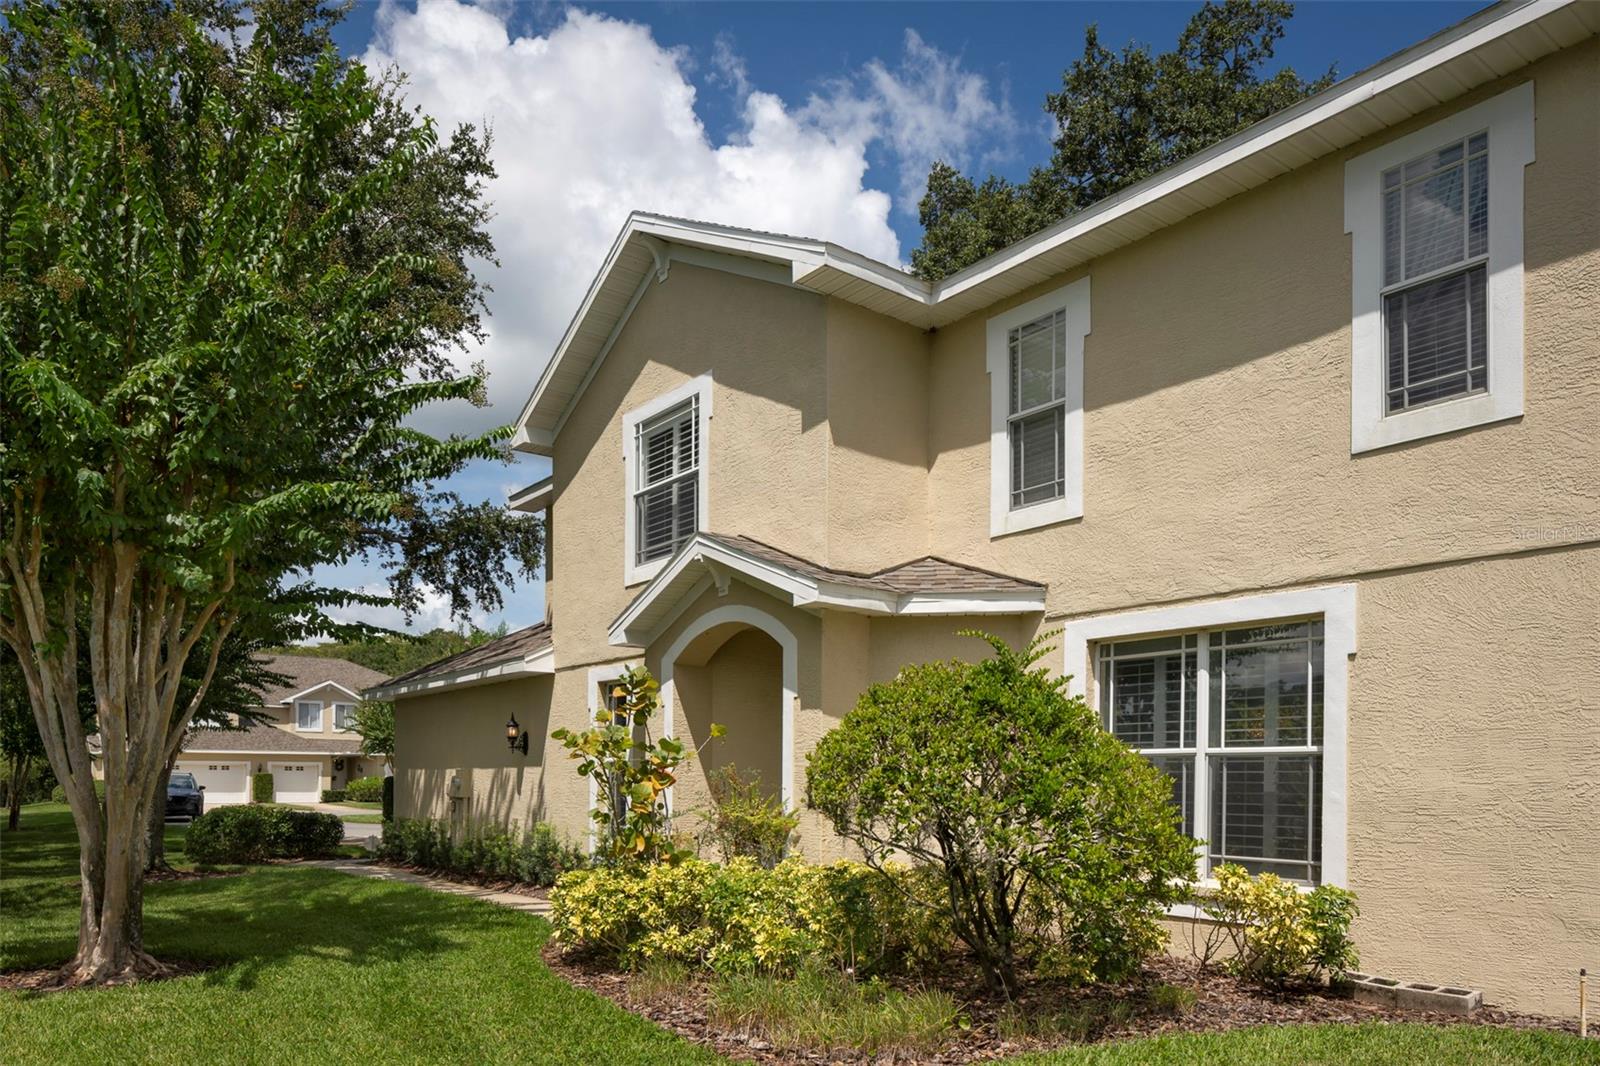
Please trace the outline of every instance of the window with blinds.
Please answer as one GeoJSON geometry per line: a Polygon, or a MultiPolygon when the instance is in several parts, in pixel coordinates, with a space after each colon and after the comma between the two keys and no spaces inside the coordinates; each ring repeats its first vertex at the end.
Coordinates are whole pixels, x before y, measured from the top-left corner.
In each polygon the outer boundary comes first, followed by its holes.
{"type": "Polygon", "coordinates": [[[1488,389],[1486,286],[1488,270],[1488,133],[1482,131],[1382,173],[1384,255],[1383,288],[1386,412],[1392,413],[1488,389]]]}
{"type": "Polygon", "coordinates": [[[1099,646],[1097,683],[1103,723],[1114,736],[1136,749],[1169,777],[1185,833],[1203,840],[1203,876],[1225,861],[1303,882],[1317,883],[1321,872],[1323,701],[1323,625],[1319,619],[1106,643],[1099,646]]]}
{"type": "Polygon", "coordinates": [[[679,546],[696,532],[698,475],[700,455],[698,400],[694,398],[637,427],[634,454],[637,465],[634,504],[636,529],[635,564],[670,556],[679,546]]]}
{"type": "Polygon", "coordinates": [[[1010,504],[1013,509],[1060,498],[1065,493],[1065,457],[1064,453],[1067,355],[1065,311],[1059,310],[1009,331],[1009,409],[1008,430],[1011,458],[1010,504]]]}

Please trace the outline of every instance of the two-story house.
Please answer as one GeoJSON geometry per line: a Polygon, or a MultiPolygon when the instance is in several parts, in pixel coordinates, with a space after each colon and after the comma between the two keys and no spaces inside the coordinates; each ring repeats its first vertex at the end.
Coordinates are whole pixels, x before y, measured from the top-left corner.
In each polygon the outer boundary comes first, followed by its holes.
{"type": "MultiPolygon", "coordinates": [[[[1116,734],[1166,771],[1204,874],[1222,861],[1358,891],[1363,967],[1402,978],[1471,984],[1499,1003],[1568,1014],[1576,968],[1600,965],[1600,4],[1510,2],[1492,8],[938,283],[825,242],[637,213],[628,220],[519,419],[516,446],[551,458],[552,476],[510,502],[548,515],[548,621],[385,684],[375,694],[396,699],[399,814],[552,824],[579,837],[594,797],[548,733],[589,722],[621,668],[642,661],[660,680],[666,730],[700,744],[713,721],[728,728],[675,790],[676,811],[706,803],[704,772],[732,762],[801,807],[807,753],[871,684],[913,662],[985,652],[956,630],[980,628],[1019,642],[1055,630],[1053,661],[1116,734]],[[505,743],[509,718],[531,739],[525,754],[505,743]]],[[[824,822],[803,811],[799,848],[815,860],[842,852],[824,822]]]]}
{"type": "Polygon", "coordinates": [[[383,760],[361,755],[361,737],[350,727],[363,689],[383,681],[382,673],[343,659],[298,655],[264,656],[267,669],[286,678],[286,683],[263,693],[257,724],[231,729],[191,729],[174,769],[191,773],[206,790],[206,806],[251,802],[251,774],[271,773],[275,802],[299,804],[319,803],[322,790],[342,788],[349,780],[383,773],[383,760]]]}

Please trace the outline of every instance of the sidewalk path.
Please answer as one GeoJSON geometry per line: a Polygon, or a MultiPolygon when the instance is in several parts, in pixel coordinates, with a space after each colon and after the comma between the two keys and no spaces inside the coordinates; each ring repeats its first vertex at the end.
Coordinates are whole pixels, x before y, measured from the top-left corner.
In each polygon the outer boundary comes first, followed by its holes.
{"type": "Polygon", "coordinates": [[[306,861],[303,865],[321,867],[352,875],[416,885],[435,891],[479,899],[528,913],[547,916],[551,909],[549,901],[515,893],[495,890],[479,886],[446,880],[395,868],[349,859],[306,861]]]}

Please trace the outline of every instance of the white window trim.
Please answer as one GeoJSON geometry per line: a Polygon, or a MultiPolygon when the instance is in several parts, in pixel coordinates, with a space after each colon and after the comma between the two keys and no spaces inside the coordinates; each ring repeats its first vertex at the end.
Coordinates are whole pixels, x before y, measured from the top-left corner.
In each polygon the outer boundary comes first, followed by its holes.
{"type": "MultiPolygon", "coordinates": [[[[1282,618],[1321,616],[1324,624],[1323,708],[1323,772],[1321,884],[1347,885],[1347,781],[1348,661],[1356,652],[1356,585],[1344,584],[1245,596],[1209,602],[1089,617],[1066,622],[1063,632],[1064,668],[1069,677],[1068,692],[1088,699],[1088,678],[1092,676],[1091,645],[1095,641],[1221,628],[1282,618]]],[[[1194,803],[1194,821],[1197,831],[1209,825],[1209,798],[1197,791],[1194,803]]]]}
{"type": "Polygon", "coordinates": [[[1534,160],[1534,86],[1530,81],[1349,161],[1345,171],[1345,231],[1352,235],[1352,369],[1351,454],[1522,416],[1524,409],[1523,352],[1524,168],[1534,160]],[[1384,255],[1382,173],[1445,145],[1484,130],[1489,134],[1488,270],[1486,282],[1488,391],[1389,414],[1385,413],[1382,302],[1384,255]]]}
{"type": "Polygon", "coordinates": [[[1080,518],[1083,514],[1083,377],[1084,337],[1090,332],[1090,279],[1085,277],[987,320],[986,334],[986,362],[991,391],[991,538],[1080,518]],[[1010,366],[1008,336],[1011,330],[1057,311],[1065,311],[1067,352],[1064,439],[1064,494],[1060,498],[1013,509],[1011,503],[1009,421],[1010,366]]]}
{"type": "Polygon", "coordinates": [[[709,523],[709,423],[712,416],[712,375],[708,372],[626,413],[623,418],[624,506],[624,584],[630,586],[650,580],[671,560],[671,555],[636,565],[636,514],[634,501],[638,478],[635,457],[636,432],[639,425],[693,398],[697,400],[698,469],[697,474],[697,531],[707,531],[709,523]]]}
{"type": "Polygon", "coordinates": [[[341,702],[333,703],[332,724],[332,728],[334,732],[343,733],[348,733],[353,731],[348,727],[340,727],[338,723],[338,712],[340,707],[348,707],[350,717],[355,714],[358,704],[351,702],[341,702]]]}
{"type": "Polygon", "coordinates": [[[321,701],[303,700],[294,702],[295,730],[301,732],[323,732],[323,727],[325,704],[321,701]],[[300,726],[300,710],[301,706],[315,706],[317,710],[317,725],[309,728],[300,726]]]}

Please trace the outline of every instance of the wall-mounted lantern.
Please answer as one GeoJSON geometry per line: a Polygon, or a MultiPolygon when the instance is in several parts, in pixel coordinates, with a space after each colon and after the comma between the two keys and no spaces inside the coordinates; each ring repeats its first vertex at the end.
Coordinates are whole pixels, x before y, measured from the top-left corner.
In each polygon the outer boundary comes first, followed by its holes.
{"type": "Polygon", "coordinates": [[[528,734],[522,730],[513,714],[506,725],[506,736],[509,748],[527,755],[529,746],[528,734]]]}

